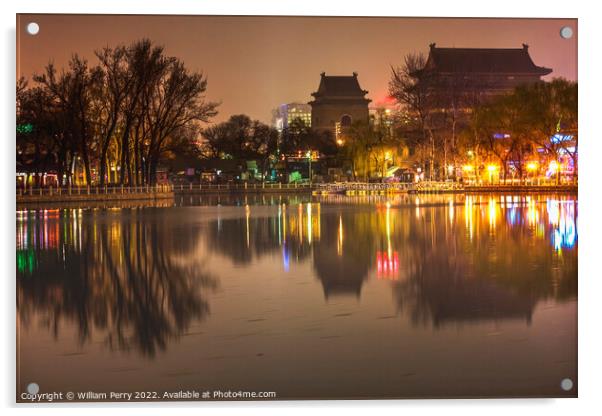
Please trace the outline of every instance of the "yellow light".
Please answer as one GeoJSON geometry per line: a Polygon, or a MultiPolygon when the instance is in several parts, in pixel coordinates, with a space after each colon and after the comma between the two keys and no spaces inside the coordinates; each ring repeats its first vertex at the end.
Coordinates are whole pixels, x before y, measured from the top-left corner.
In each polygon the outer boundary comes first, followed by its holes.
{"type": "Polygon", "coordinates": [[[551,161],[549,165],[549,171],[553,173],[557,172],[559,168],[559,165],[557,161],[551,161]]]}
{"type": "Polygon", "coordinates": [[[344,143],[345,142],[341,139],[337,139],[337,141],[336,141],[339,146],[343,145],[344,143]]]}
{"type": "Polygon", "coordinates": [[[487,169],[489,172],[493,172],[497,170],[498,168],[497,166],[493,165],[489,165],[488,164],[487,169]]]}
{"type": "Polygon", "coordinates": [[[527,170],[532,171],[537,170],[538,166],[538,163],[536,162],[528,162],[526,166],[527,170]]]}
{"type": "Polygon", "coordinates": [[[471,165],[465,165],[461,168],[465,171],[470,172],[468,171],[473,171],[474,169],[475,168],[471,165]]]}

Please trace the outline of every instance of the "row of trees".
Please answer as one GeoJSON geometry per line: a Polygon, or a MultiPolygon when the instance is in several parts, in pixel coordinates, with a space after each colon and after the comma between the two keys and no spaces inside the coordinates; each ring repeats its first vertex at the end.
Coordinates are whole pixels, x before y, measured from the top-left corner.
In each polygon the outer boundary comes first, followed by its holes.
{"type": "Polygon", "coordinates": [[[250,160],[256,160],[263,180],[270,159],[274,157],[278,147],[278,131],[271,127],[257,120],[253,120],[245,115],[233,115],[227,121],[214,125],[203,130],[202,135],[204,139],[202,146],[202,152],[205,157],[212,158],[233,159],[239,162],[250,160]]]}
{"type": "Polygon", "coordinates": [[[202,131],[203,141],[201,147],[201,154],[207,158],[233,159],[240,163],[252,160],[257,162],[259,172],[262,180],[264,180],[269,166],[275,164],[281,155],[294,155],[299,153],[304,154],[308,151],[314,151],[327,156],[335,156],[338,150],[333,138],[329,132],[318,131],[308,126],[300,119],[293,120],[287,128],[280,132],[276,129],[257,120],[253,120],[246,115],[233,115],[227,121],[210,126],[202,131]]]}
{"type": "Polygon", "coordinates": [[[461,142],[463,149],[481,149],[501,166],[504,180],[508,175],[510,165],[514,168],[519,178],[524,178],[526,171],[527,161],[539,159],[538,148],[543,151],[547,159],[557,161],[564,155],[570,157],[575,170],[573,174],[577,174],[578,135],[577,124],[577,84],[560,79],[556,79],[550,82],[540,83],[517,87],[512,94],[501,96],[490,102],[476,108],[470,119],[469,130],[465,131],[461,142]]]}
{"type": "Polygon", "coordinates": [[[349,129],[345,132],[341,150],[344,160],[348,166],[354,180],[368,180],[372,177],[386,178],[387,170],[390,166],[396,166],[399,162],[408,158],[406,139],[400,135],[398,126],[400,120],[380,109],[374,117],[368,120],[359,120],[353,123],[349,129]]]}
{"type": "Polygon", "coordinates": [[[17,87],[17,162],[20,169],[32,173],[56,169],[61,183],[72,183],[77,165],[83,166],[85,184],[90,184],[95,181],[101,185],[110,182],[133,185],[154,183],[159,160],[170,153],[195,152],[197,138],[202,124],[217,114],[217,103],[206,101],[204,95],[207,88],[207,79],[203,74],[189,71],[180,59],[166,55],[163,46],[154,45],[148,38],[126,45],[104,48],[95,52],[96,62],[92,64],[77,55],[73,55],[66,69],[59,72],[51,62],[42,74],[34,74],[32,86],[26,79],[19,79],[17,87]]]}
{"type": "Polygon", "coordinates": [[[557,160],[561,154],[570,154],[576,168],[577,146],[577,83],[562,79],[519,86],[513,93],[493,97],[474,79],[455,77],[443,78],[424,70],[427,58],[422,54],[408,54],[403,65],[393,69],[388,92],[401,106],[404,112],[404,122],[399,125],[401,133],[409,147],[413,149],[415,160],[428,174],[429,179],[445,179],[456,169],[449,169],[467,161],[467,159],[495,162],[501,165],[505,178],[508,174],[509,166],[515,167],[517,175],[524,176],[525,161],[534,157],[538,149],[543,149],[545,156],[551,160],[557,160]],[[556,135],[572,136],[571,140],[560,141],[551,139],[556,135]]]}

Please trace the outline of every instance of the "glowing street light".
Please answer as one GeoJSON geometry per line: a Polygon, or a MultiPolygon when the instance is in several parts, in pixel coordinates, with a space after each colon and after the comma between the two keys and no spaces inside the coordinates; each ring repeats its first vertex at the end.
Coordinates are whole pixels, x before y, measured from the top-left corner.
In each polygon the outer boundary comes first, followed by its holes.
{"type": "Polygon", "coordinates": [[[312,158],[312,154],[311,150],[309,150],[306,152],[306,156],[308,160],[308,165],[309,181],[311,187],[312,181],[312,164],[311,166],[312,158]]]}
{"type": "MultiPolygon", "coordinates": [[[[539,166],[538,162],[534,161],[533,161],[526,163],[526,168],[528,173],[533,173],[537,171],[539,167],[539,166]]],[[[529,176],[528,174],[527,176],[529,176]]]]}
{"type": "Polygon", "coordinates": [[[560,170],[560,166],[558,162],[554,160],[553,160],[549,163],[548,167],[548,171],[547,173],[550,177],[555,176],[556,178],[556,184],[558,184],[560,180],[560,174],[559,176],[560,170]]]}
{"type": "Polygon", "coordinates": [[[493,176],[498,169],[499,168],[495,165],[489,165],[487,166],[487,170],[489,173],[489,182],[492,183],[493,181],[493,176]]]}

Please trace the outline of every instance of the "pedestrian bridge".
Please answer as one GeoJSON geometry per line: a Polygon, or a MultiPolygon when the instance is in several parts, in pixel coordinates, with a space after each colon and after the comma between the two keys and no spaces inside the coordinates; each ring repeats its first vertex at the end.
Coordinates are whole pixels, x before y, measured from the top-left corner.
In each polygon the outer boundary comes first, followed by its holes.
{"type": "Polygon", "coordinates": [[[424,181],[415,183],[376,183],[354,182],[344,182],[321,184],[316,184],[314,193],[319,194],[335,194],[358,195],[383,194],[393,193],[434,192],[441,192],[460,191],[464,189],[462,184],[454,182],[442,182],[424,181]]]}

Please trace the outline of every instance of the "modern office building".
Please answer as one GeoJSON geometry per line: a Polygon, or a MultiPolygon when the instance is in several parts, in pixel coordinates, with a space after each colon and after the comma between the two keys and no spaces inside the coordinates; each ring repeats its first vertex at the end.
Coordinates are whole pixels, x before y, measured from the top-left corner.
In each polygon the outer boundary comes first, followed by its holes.
{"type": "Polygon", "coordinates": [[[309,104],[293,102],[295,103],[282,104],[274,111],[273,120],[273,126],[280,132],[289,127],[289,126],[293,120],[298,119],[302,121],[306,126],[311,127],[312,123],[311,116],[311,108],[309,104]]]}

